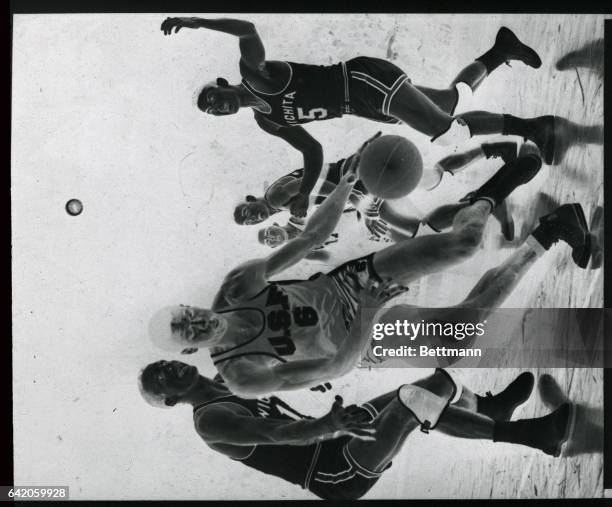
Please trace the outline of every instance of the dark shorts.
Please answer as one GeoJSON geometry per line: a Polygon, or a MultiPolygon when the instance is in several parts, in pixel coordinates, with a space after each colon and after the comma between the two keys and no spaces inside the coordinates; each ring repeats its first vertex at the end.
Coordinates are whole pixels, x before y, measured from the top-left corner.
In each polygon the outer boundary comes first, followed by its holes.
{"type": "MultiPolygon", "coordinates": [[[[329,169],[326,176],[326,181],[327,181],[337,186],[341,179],[345,174],[347,169],[353,158],[353,154],[345,159],[342,159],[334,163],[329,163],[329,169]]],[[[354,189],[362,193],[367,194],[369,193],[367,189],[363,183],[359,180],[354,184],[354,189]]]]}
{"type": "Polygon", "coordinates": [[[342,63],[345,83],[345,113],[352,114],[385,123],[400,123],[400,121],[390,115],[389,108],[395,94],[404,83],[410,81],[402,69],[388,61],[376,58],[361,56],[342,63]]]}
{"type": "MultiPolygon", "coordinates": [[[[322,499],[332,499],[343,500],[358,499],[369,491],[376,483],[384,471],[378,472],[369,471],[356,462],[347,446],[352,437],[348,436],[322,442],[315,468],[312,474],[308,489],[322,499]]],[[[379,412],[371,405],[366,403],[361,407],[367,411],[373,420],[379,412]]],[[[392,466],[390,462],[384,470],[392,466]]]]}
{"type": "Polygon", "coordinates": [[[341,302],[343,311],[344,323],[347,330],[350,330],[352,324],[355,319],[359,305],[359,296],[361,291],[365,289],[369,280],[382,281],[375,269],[373,263],[374,252],[366,256],[348,261],[329,272],[325,275],[332,279],[337,290],[338,296],[341,302]]]}

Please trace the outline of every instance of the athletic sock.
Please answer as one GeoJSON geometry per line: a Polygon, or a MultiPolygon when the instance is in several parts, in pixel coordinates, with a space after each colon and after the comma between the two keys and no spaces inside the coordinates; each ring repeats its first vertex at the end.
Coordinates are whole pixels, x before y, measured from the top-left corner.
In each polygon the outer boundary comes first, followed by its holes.
{"type": "Polygon", "coordinates": [[[488,74],[489,74],[502,64],[506,62],[507,58],[505,54],[501,52],[493,46],[492,48],[485,53],[479,57],[474,60],[479,61],[485,65],[488,74]]]}
{"type": "Polygon", "coordinates": [[[502,135],[517,135],[527,139],[534,128],[533,119],[524,119],[508,114],[503,114],[503,126],[502,135]]]}
{"type": "Polygon", "coordinates": [[[493,442],[503,442],[526,445],[534,448],[535,439],[533,437],[533,424],[531,420],[518,420],[516,421],[494,421],[493,438],[493,442]]]}

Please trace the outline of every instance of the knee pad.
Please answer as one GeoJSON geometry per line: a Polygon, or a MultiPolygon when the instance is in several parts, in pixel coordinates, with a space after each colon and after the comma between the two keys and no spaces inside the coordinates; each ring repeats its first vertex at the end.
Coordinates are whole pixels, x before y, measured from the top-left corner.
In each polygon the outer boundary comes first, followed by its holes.
{"type": "Polygon", "coordinates": [[[448,128],[431,139],[431,142],[443,146],[456,146],[464,143],[471,138],[471,132],[466,122],[460,118],[453,118],[448,128]]]}
{"type": "Polygon", "coordinates": [[[463,386],[456,373],[452,369],[448,369],[436,368],[436,370],[446,375],[449,379],[455,386],[455,395],[450,399],[450,404],[453,404],[460,400],[462,394],[463,386]]]}
{"type": "Polygon", "coordinates": [[[422,432],[427,433],[436,427],[440,418],[448,406],[455,393],[454,390],[451,396],[447,398],[439,396],[421,387],[409,384],[401,386],[398,390],[398,397],[400,401],[414,416],[420,424],[422,432]]]}

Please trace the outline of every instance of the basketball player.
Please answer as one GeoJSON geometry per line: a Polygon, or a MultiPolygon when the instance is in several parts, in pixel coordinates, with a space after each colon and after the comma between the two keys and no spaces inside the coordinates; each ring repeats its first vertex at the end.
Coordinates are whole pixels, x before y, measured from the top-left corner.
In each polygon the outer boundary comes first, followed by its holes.
{"type": "Polygon", "coordinates": [[[557,457],[571,431],[573,406],[566,402],[548,416],[510,421],[515,409],[529,398],[534,382],[533,374],[525,371],[499,394],[484,397],[475,394],[460,384],[455,375],[438,368],[432,375],[377,397],[361,405],[342,406],[342,399],[338,395],[329,413],[319,418],[304,416],[275,396],[261,399],[245,399],[233,394],[217,376],[214,381],[200,375],[196,368],[180,362],[162,360],[148,365],[141,372],[139,382],[142,395],[153,406],[166,408],[180,404],[192,405],[195,430],[210,448],[263,473],[269,474],[300,486],[323,499],[357,499],[366,494],[375,484],[403,447],[409,434],[420,425],[426,433],[432,427],[455,437],[521,444],[557,457]],[[436,406],[432,410],[423,409],[424,400],[436,406]]]}
{"type": "MultiPolygon", "coordinates": [[[[361,180],[357,180],[349,198],[350,205],[344,212],[357,211],[359,217],[363,214],[365,218],[365,225],[370,233],[370,239],[374,241],[387,239],[390,227],[396,231],[395,237],[403,238],[416,236],[421,224],[427,225],[436,233],[451,226],[452,220],[448,212],[444,212],[445,220],[439,220],[442,210],[431,212],[426,220],[396,212],[384,200],[371,195],[361,180]]],[[[304,169],[297,169],[273,182],[262,197],[247,195],[244,202],[237,205],[234,211],[234,221],[241,225],[251,225],[261,223],[276,213],[289,210],[289,205],[293,197],[298,193],[304,169]]],[[[454,175],[466,166],[483,157],[488,159],[500,157],[505,162],[511,162],[517,158],[517,144],[512,142],[485,143],[468,151],[447,156],[438,162],[429,178],[430,190],[438,186],[444,173],[454,175]]],[[[296,237],[303,230],[305,223],[302,219],[291,217],[286,227],[275,224],[260,230],[258,234],[259,242],[275,248],[296,237]]],[[[325,164],[323,173],[324,179],[313,204],[319,205],[333,190],[350,165],[353,155],[333,163],[325,164]]],[[[512,241],[514,233],[514,223],[505,202],[495,208],[493,216],[499,220],[506,240],[512,241]]],[[[453,207],[457,210],[464,206],[457,205],[453,207]]],[[[365,142],[370,142],[381,133],[365,142]]]]}
{"type": "Polygon", "coordinates": [[[283,139],[303,153],[304,173],[298,193],[290,203],[291,214],[305,217],[309,202],[309,196],[320,174],[323,162],[322,146],[299,125],[307,122],[336,118],[348,113],[384,123],[405,123],[443,145],[458,145],[475,135],[502,133],[506,135],[518,135],[537,143],[547,164],[553,163],[555,138],[555,116],[546,116],[530,119],[479,111],[453,116],[458,102],[460,89],[475,90],[484,78],[505,62],[520,61],[534,68],[541,67],[541,60],[535,51],[524,44],[506,27],[501,28],[492,47],[461,71],[447,89],[432,89],[413,85],[403,70],[385,60],[363,56],[330,66],[311,65],[282,61],[267,60],[263,44],[252,22],[234,19],[205,19],[194,17],[169,17],[160,26],[166,36],[183,28],[206,28],[238,36],[241,56],[239,66],[243,82],[232,86],[223,77],[203,86],[197,93],[197,106],[201,111],[214,115],[235,114],[242,107],[253,108],[256,123],[266,132],[283,139]]]}
{"type": "MultiPolygon", "coordinates": [[[[469,197],[471,204],[456,214],[451,232],[405,240],[369,255],[349,261],[326,274],[319,273],[307,280],[269,281],[300,260],[333,233],[355,181],[359,157],[355,157],[350,169],[331,194],[314,213],[303,233],[265,258],[250,260],[229,272],[215,298],[211,310],[188,306],[163,307],[151,320],[149,327],[151,338],[158,346],[174,351],[193,352],[202,347],[209,348],[215,365],[232,391],[241,395],[259,395],[281,390],[299,389],[341,376],[353,368],[370,339],[368,325],[374,317],[364,319],[362,309],[380,309],[386,301],[368,301],[364,289],[369,281],[391,280],[399,286],[448,267],[470,257],[480,245],[484,227],[493,207],[499,204],[518,186],[532,179],[542,166],[539,157],[530,154],[505,165],[469,197]]],[[[573,259],[581,267],[585,268],[591,254],[587,226],[579,205],[568,205],[543,218],[524,247],[541,253],[560,239],[571,245],[573,259]]]]}

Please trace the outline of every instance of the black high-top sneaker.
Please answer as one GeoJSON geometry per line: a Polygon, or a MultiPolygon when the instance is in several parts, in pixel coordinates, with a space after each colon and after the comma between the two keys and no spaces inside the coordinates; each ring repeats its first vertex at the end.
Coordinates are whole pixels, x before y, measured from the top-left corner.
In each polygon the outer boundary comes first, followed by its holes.
{"type": "Polygon", "coordinates": [[[560,455],[562,446],[569,438],[573,427],[574,409],[569,403],[564,403],[558,409],[546,416],[538,418],[513,421],[495,421],[493,441],[521,444],[538,449],[549,455],[556,457],[560,455]]]}
{"type": "Polygon", "coordinates": [[[477,411],[480,413],[498,421],[507,421],[512,417],[514,410],[528,399],[533,389],[535,380],[534,375],[530,372],[523,372],[501,392],[495,395],[488,391],[485,397],[476,395],[477,401],[477,411]]]}
{"type": "Polygon", "coordinates": [[[537,174],[541,167],[542,161],[540,157],[535,154],[527,154],[529,155],[520,157],[513,162],[507,163],[498,170],[493,176],[471,195],[470,202],[472,203],[480,199],[484,199],[489,201],[493,207],[500,204],[507,196],[519,186],[528,182],[537,174]]]}
{"type": "Polygon", "coordinates": [[[591,237],[589,233],[587,222],[582,207],[579,203],[564,204],[551,213],[540,218],[540,223],[532,233],[531,235],[547,250],[555,243],[559,240],[566,242],[572,249],[572,258],[578,266],[584,269],[588,263],[592,252],[591,237]]]}
{"type": "Polygon", "coordinates": [[[498,51],[504,55],[506,61],[517,60],[521,61],[527,65],[538,69],[541,65],[541,60],[537,53],[531,48],[521,42],[511,30],[506,27],[501,27],[497,34],[494,46],[494,49],[498,51]]]}
{"type": "Polygon", "coordinates": [[[506,164],[517,159],[517,143],[513,142],[494,142],[492,143],[483,143],[481,146],[484,153],[487,159],[500,157],[506,164]]]}

